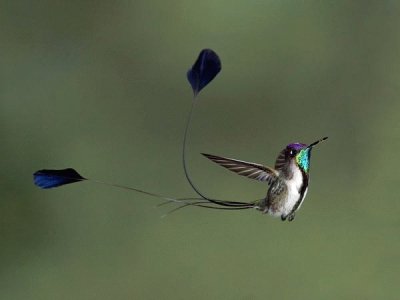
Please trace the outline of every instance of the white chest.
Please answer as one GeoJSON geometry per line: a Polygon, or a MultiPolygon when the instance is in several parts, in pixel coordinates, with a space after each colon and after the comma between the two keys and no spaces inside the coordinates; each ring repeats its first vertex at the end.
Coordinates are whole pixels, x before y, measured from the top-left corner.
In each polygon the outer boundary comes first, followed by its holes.
{"type": "MultiPolygon", "coordinates": [[[[286,181],[287,186],[288,188],[288,192],[287,199],[283,207],[283,214],[289,214],[292,210],[294,206],[295,206],[301,195],[300,196],[300,192],[303,182],[303,176],[301,172],[301,171],[296,168],[295,168],[293,173],[293,177],[289,180],[286,181]]],[[[307,192],[307,188],[304,194],[303,198],[303,200],[307,192]]]]}

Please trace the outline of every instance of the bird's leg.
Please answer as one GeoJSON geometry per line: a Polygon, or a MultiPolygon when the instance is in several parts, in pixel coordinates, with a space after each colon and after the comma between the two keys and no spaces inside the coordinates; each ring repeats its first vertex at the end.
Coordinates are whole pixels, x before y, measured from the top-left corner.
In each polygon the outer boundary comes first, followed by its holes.
{"type": "Polygon", "coordinates": [[[294,220],[295,216],[295,213],[293,213],[288,216],[288,220],[289,222],[294,220]]]}

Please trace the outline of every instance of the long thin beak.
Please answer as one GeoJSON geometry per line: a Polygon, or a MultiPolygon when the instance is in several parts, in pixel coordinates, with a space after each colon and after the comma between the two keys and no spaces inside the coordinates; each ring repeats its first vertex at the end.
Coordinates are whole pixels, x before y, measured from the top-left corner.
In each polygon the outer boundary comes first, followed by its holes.
{"type": "Polygon", "coordinates": [[[310,149],[318,144],[323,141],[327,140],[328,138],[329,137],[324,137],[314,142],[307,146],[309,147],[306,148],[310,148],[310,149]]]}

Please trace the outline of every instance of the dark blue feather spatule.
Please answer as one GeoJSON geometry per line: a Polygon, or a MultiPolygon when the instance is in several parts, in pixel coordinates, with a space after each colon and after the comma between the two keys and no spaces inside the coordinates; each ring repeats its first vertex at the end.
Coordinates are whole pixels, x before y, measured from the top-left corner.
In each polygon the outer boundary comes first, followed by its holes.
{"type": "Polygon", "coordinates": [[[221,62],[217,54],[213,50],[209,49],[203,49],[200,53],[195,63],[192,68],[188,70],[187,74],[187,78],[190,83],[193,90],[195,96],[209,83],[210,83],[221,70],[221,62]]]}
{"type": "Polygon", "coordinates": [[[48,189],[61,186],[67,184],[69,184],[81,181],[86,180],[86,178],[82,177],[78,172],[71,168],[59,170],[51,170],[45,169],[37,171],[33,174],[34,180],[35,185],[39,187],[44,189],[48,189]]]}

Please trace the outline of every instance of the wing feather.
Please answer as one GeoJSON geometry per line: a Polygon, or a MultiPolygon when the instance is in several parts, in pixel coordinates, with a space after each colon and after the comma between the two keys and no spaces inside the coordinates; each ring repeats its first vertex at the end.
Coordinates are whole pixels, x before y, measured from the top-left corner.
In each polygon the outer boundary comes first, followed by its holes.
{"type": "Polygon", "coordinates": [[[273,181],[278,177],[278,172],[275,170],[266,166],[259,164],[218,156],[207,154],[201,153],[206,157],[216,163],[239,175],[248,177],[249,178],[265,182],[269,184],[273,181]]]}

